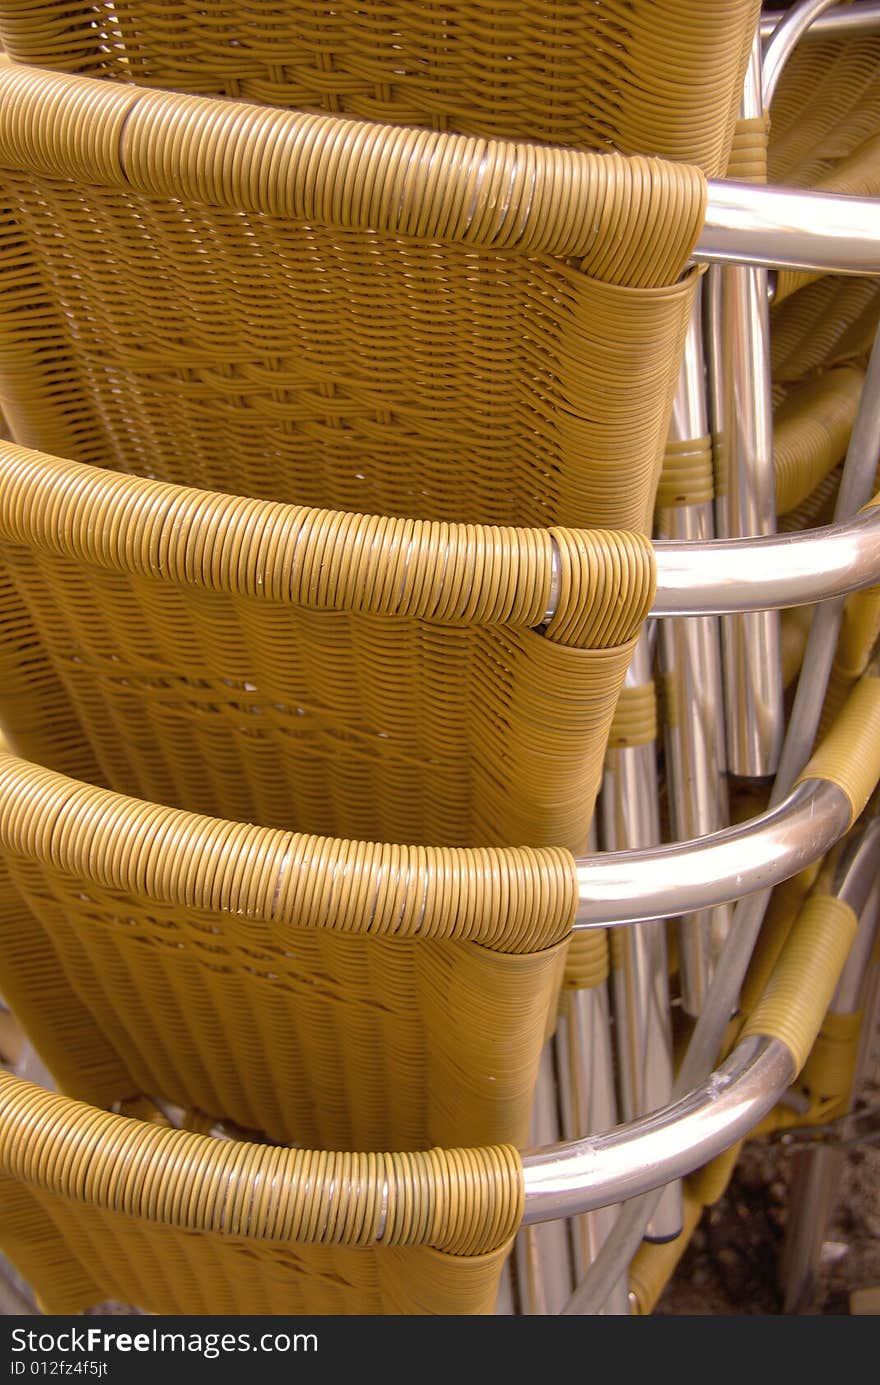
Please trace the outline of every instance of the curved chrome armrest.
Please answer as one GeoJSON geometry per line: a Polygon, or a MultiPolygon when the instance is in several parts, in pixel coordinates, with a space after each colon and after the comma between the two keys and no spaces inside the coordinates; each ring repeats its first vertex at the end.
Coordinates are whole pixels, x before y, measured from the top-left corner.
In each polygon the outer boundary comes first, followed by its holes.
{"type": "Polygon", "coordinates": [[[655,616],[722,614],[797,606],[831,599],[880,583],[880,507],[872,507],[855,516],[821,528],[757,538],[718,540],[704,543],[657,540],[654,545],[657,567],[657,591],[651,614],[655,616]]]}
{"type": "Polygon", "coordinates": [[[782,802],[751,820],[696,839],[645,849],[603,853],[577,860],[579,899],[574,926],[576,930],[672,917],[721,904],[776,885],[822,857],[845,834],[852,820],[852,803],[840,787],[824,778],[800,782],[782,802]]]}
{"type": "MultiPolygon", "coordinates": [[[[789,1046],[778,1038],[759,1033],[741,1039],[727,1059],[702,1082],[679,1099],[641,1118],[588,1137],[527,1151],[523,1156],[525,1191],[525,1224],[578,1214],[641,1195],[692,1172],[749,1134],[785,1093],[797,1074],[797,1062],[789,1046]]],[[[874,888],[880,840],[880,817],[870,816],[862,820],[835,870],[831,892],[861,915],[874,888]]],[[[867,956],[873,944],[876,917],[863,917],[854,945],[840,975],[832,1009],[854,1009],[867,956]]]]}
{"type": "Polygon", "coordinates": [[[880,199],[824,193],[784,187],[709,179],[705,222],[693,254],[696,261],[746,263],[751,265],[857,275],[880,275],[880,199]]]}
{"type": "Polygon", "coordinates": [[[788,1047],[778,1039],[757,1035],[741,1041],[730,1056],[708,1079],[681,1099],[653,1113],[603,1133],[526,1152],[523,1156],[525,1195],[524,1224],[572,1216],[629,1199],[672,1182],[699,1167],[749,1133],[782,1096],[795,1076],[795,1061],[788,1047]]]}

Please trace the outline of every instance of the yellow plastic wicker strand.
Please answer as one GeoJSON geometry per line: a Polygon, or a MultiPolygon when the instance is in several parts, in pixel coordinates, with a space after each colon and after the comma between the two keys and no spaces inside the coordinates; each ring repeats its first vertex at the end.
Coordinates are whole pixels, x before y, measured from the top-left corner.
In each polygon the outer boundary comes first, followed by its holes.
{"type": "Polygon", "coordinates": [[[850,906],[832,895],[812,895],[807,901],[785,943],[765,991],[743,1028],[742,1035],[766,1034],[780,1038],[792,1052],[799,1073],[803,1068],[821,1026],[858,926],[858,919],[850,906]]]}
{"type": "Polygon", "coordinates": [[[800,775],[798,782],[819,778],[838,785],[846,794],[852,806],[852,822],[861,814],[880,776],[880,676],[865,674],[849,694],[838,718],[800,775]]]}
{"type": "Polygon", "coordinates": [[[363,1245],[433,1245],[454,1254],[478,1255],[506,1241],[520,1223],[524,1196],[520,1158],[512,1147],[401,1154],[353,1154],[281,1149],[225,1142],[189,1132],[170,1130],[93,1109],[0,1072],[0,1165],[7,1174],[61,1197],[192,1231],[208,1231],[262,1241],[363,1245]]]}
{"type": "Polygon", "coordinates": [[[247,0],[217,8],[184,0],[129,0],[122,16],[116,7],[73,0],[9,0],[0,7],[0,39],[17,61],[183,90],[223,93],[245,100],[347,113],[368,119],[638,153],[657,152],[673,160],[691,159],[718,175],[725,167],[749,44],[757,17],[757,0],[724,0],[706,11],[683,0],[657,0],[639,5],[613,0],[589,7],[549,0],[451,0],[439,6],[392,0],[329,11],[314,0],[300,0],[269,12],[247,0]]]}

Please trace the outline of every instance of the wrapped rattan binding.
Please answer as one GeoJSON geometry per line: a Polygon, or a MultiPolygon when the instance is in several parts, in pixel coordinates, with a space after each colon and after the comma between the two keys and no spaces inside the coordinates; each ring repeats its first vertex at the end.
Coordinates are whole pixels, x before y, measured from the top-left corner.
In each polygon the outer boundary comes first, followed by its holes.
{"type": "Polygon", "coordinates": [[[104,1105],[145,1094],[287,1143],[343,1148],[425,1148],[437,1143],[524,1143],[540,1049],[554,1018],[577,896],[574,860],[557,849],[447,849],[333,840],[188,814],[76,782],[8,756],[0,757],[0,854],[25,907],[5,911],[0,941],[0,987],[24,1023],[37,1050],[68,1093],[104,1105]]]}
{"type": "Polygon", "coordinates": [[[128,2],[124,8],[75,0],[52,4],[10,0],[0,6],[0,37],[11,56],[22,62],[181,90],[219,94],[274,105],[342,112],[364,119],[637,153],[654,152],[672,160],[693,160],[713,174],[724,170],[749,44],[757,18],[758,0],[725,0],[706,9],[682,0],[652,0],[648,5],[612,0],[589,6],[518,0],[500,5],[494,0],[455,0],[429,5],[412,0],[334,9],[306,0],[266,13],[251,4],[223,4],[221,18],[212,6],[185,0],[128,2]]]}
{"type": "Polygon", "coordinates": [[[20,119],[7,118],[0,137],[0,159],[8,168],[128,188],[137,192],[216,204],[231,201],[246,212],[262,212],[295,220],[478,246],[574,257],[599,279],[648,287],[668,283],[684,267],[701,228],[705,209],[705,182],[696,168],[643,157],[570,151],[534,144],[518,144],[299,113],[52,75],[31,69],[0,66],[0,94],[20,119]],[[74,151],[70,146],[69,128],[84,130],[74,151]],[[657,223],[666,226],[667,236],[656,235],[657,223]]]}
{"type": "Polygon", "coordinates": [[[518,1154],[510,1146],[403,1153],[335,1153],[232,1142],[150,1124],[83,1105],[0,1072],[0,1243],[34,1285],[48,1312],[70,1312],[109,1297],[157,1312],[443,1312],[491,1312],[501,1266],[523,1211],[523,1183],[518,1154]]]}
{"type": "Polygon", "coordinates": [[[787,515],[805,501],[844,458],[864,379],[863,371],[853,367],[839,367],[792,387],[774,414],[774,458],[777,511],[787,515]]]}
{"type": "Polygon", "coordinates": [[[181,488],[54,459],[8,445],[0,448],[0,546],[19,596],[65,687],[107,782],[124,792],[217,815],[338,836],[445,844],[561,845],[577,851],[586,840],[609,724],[633,643],[654,595],[654,554],[648,541],[632,533],[455,525],[319,511],[181,488]]]}
{"type": "Polygon", "coordinates": [[[201,487],[354,510],[454,521],[650,529],[655,488],[696,275],[684,272],[704,215],[705,179],[689,165],[360,123],[340,117],[299,114],[59,75],[9,64],[0,70],[0,165],[5,195],[0,221],[4,292],[0,314],[0,392],[14,439],[48,452],[201,487]]]}

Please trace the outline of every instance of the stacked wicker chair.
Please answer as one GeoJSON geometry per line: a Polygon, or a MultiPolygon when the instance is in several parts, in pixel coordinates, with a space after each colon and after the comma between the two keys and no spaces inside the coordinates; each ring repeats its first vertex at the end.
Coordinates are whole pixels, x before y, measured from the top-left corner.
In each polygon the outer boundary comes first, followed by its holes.
{"type": "MultiPolygon", "coordinates": [[[[603,929],[574,937],[578,856],[586,852],[607,749],[645,739],[622,687],[655,593],[652,529],[679,366],[702,273],[691,257],[705,218],[706,178],[726,171],[758,8],[754,1],[572,4],[292,4],[266,21],[262,5],[22,3],[0,4],[0,189],[0,402],[10,440],[0,445],[0,721],[11,750],[0,757],[0,848],[4,863],[0,989],[54,1078],[54,1093],[0,1075],[0,1244],[51,1312],[78,1311],[108,1297],[158,1313],[492,1313],[524,1204],[522,1165],[543,1048],[571,991],[604,985],[610,963],[603,929]]],[[[867,279],[815,389],[846,448],[875,299],[867,279]]],[[[780,419],[793,415],[811,365],[776,366],[780,419]]],[[[786,306],[824,289],[779,278],[776,335],[787,342],[786,306]]]]}

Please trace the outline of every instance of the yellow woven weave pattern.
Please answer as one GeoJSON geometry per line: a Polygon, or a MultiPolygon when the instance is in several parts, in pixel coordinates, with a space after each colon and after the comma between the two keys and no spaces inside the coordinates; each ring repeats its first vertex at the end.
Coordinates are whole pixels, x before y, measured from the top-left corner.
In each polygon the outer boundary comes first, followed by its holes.
{"type": "Polygon", "coordinates": [[[777,509],[780,514],[789,513],[808,498],[822,481],[844,458],[864,379],[863,371],[851,368],[839,368],[795,386],[774,413],[774,458],[777,509]]]}
{"type": "Polygon", "coordinates": [[[64,1090],[75,1091],[79,1083],[87,1092],[118,1093],[129,1090],[131,1084],[122,1063],[96,1027],[90,1008],[81,1004],[74,995],[60,959],[45,930],[26,907],[7,869],[5,859],[0,853],[0,992],[41,1058],[64,1090]]]}
{"type": "Polygon", "coordinates": [[[771,311],[771,361],[774,380],[784,383],[795,382],[820,370],[842,365],[862,364],[871,348],[880,314],[880,285],[877,280],[856,277],[824,276],[817,281],[802,288],[771,311]]]}
{"type": "Polygon", "coordinates": [[[100,772],[62,684],[44,647],[40,644],[32,622],[7,572],[0,567],[0,738],[5,738],[23,756],[36,758],[60,771],[95,780],[100,778],[100,772]]]}
{"type": "Polygon", "coordinates": [[[786,65],[773,100],[769,166],[770,181],[802,187],[815,186],[867,141],[875,141],[880,122],[880,37],[862,35],[818,40],[798,45],[786,65]]]}
{"type": "MultiPolygon", "coordinates": [[[[772,103],[769,172],[771,181],[851,195],[878,195],[880,185],[880,37],[859,35],[799,44],[786,65],[772,103]]],[[[853,280],[845,285],[833,277],[782,270],[777,277],[775,307],[772,314],[774,380],[796,380],[820,367],[856,361],[869,349],[880,313],[876,280],[853,280]]]]}
{"type": "Polygon", "coordinates": [[[248,1312],[246,1305],[266,1304],[262,1311],[281,1311],[277,1295],[286,1281],[301,1311],[456,1311],[490,1311],[487,1299],[522,1213],[522,1175],[517,1153],[509,1146],[431,1151],[424,1154],[333,1154],[223,1141],[108,1114],[0,1074],[0,1149],[3,1244],[57,1309],[99,1291],[163,1312],[248,1312]],[[432,1245],[447,1254],[424,1255],[432,1245]],[[382,1247],[369,1248],[381,1235],[382,1247]]]}
{"type": "Polygon", "coordinates": [[[71,1092],[102,1104],[145,1092],[289,1143],[378,1148],[526,1140],[532,1087],[545,1031],[555,1006],[576,899],[574,863],[566,852],[492,849],[456,851],[336,841],[204,818],[117,796],[6,756],[0,758],[0,852],[30,911],[0,936],[0,991],[13,983],[26,1024],[71,1092]],[[74,1060],[79,1045],[89,1057],[80,1073],[74,1060]],[[105,1076],[94,1058],[103,1044],[105,1076]]]}
{"type": "Polygon", "coordinates": [[[651,4],[611,0],[585,6],[578,0],[453,0],[438,4],[417,0],[388,0],[326,5],[300,0],[269,8],[252,1],[130,0],[108,4],[8,0],[0,6],[0,38],[17,60],[184,90],[223,94],[276,105],[342,111],[369,119],[631,152],[657,152],[668,158],[695,161],[716,174],[724,168],[750,40],[759,7],[755,0],[721,0],[707,7],[688,0],[651,0],[651,4]]]}
{"type": "Polygon", "coordinates": [[[0,318],[2,403],[16,440],[62,455],[216,489],[365,511],[472,522],[597,524],[648,530],[675,378],[696,278],[678,280],[703,219],[704,183],[694,168],[395,130],[183,97],[11,67],[0,73],[0,156],[7,206],[0,238],[7,287],[0,318]]]}
{"type": "Polygon", "coordinates": [[[452,844],[564,845],[577,850],[586,841],[610,719],[636,634],[654,595],[652,547],[636,534],[478,530],[347,516],[195,492],[53,459],[9,446],[0,449],[0,550],[85,728],[109,784],[152,800],[261,823],[362,838],[452,844]],[[549,593],[553,542],[560,564],[559,606],[545,637],[528,627],[541,621],[549,593]]]}
{"type": "Polygon", "coordinates": [[[454,1256],[427,1247],[381,1248],[269,1245],[151,1225],[115,1213],[72,1205],[0,1177],[0,1247],[36,1291],[47,1313],[71,1314],[108,1301],[124,1302],[161,1315],[266,1315],[493,1314],[501,1271],[510,1245],[478,1256],[454,1256]]]}

